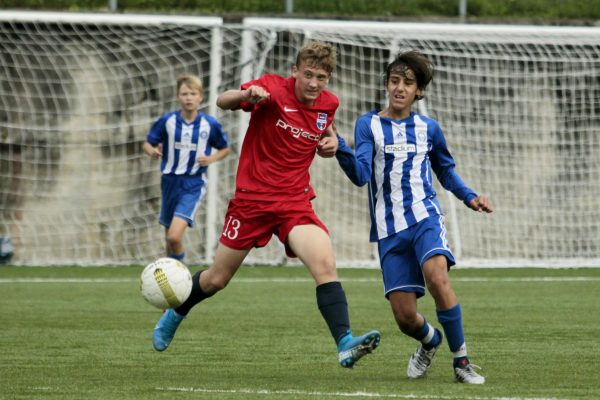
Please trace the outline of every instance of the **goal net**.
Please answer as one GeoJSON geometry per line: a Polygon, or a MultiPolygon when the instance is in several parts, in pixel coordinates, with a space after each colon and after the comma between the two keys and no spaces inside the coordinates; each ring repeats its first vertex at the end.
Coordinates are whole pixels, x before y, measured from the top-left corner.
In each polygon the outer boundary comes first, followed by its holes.
{"type": "MultiPolygon", "coordinates": [[[[160,175],[158,162],[153,162],[140,150],[151,124],[164,112],[177,109],[175,81],[179,74],[187,72],[199,75],[205,87],[205,101],[202,111],[214,115],[214,94],[220,81],[221,19],[90,14],[1,12],[0,20],[0,133],[0,236],[9,236],[15,248],[13,262],[23,264],[142,264],[164,254],[164,230],[158,223],[160,200],[160,175]]],[[[207,217],[207,206],[220,209],[225,206],[214,196],[207,199],[198,215],[199,224],[185,244],[191,261],[204,261],[207,252],[207,240],[215,242],[215,232],[207,227],[206,221],[218,216],[207,217]]],[[[211,180],[211,191],[215,194],[221,190],[217,180],[211,180]]],[[[232,174],[227,165],[217,166],[226,174],[232,174]]]]}
{"type": "MultiPolygon", "coordinates": [[[[186,234],[186,263],[211,263],[227,203],[234,191],[237,157],[248,120],[247,113],[217,110],[214,104],[217,93],[265,73],[289,74],[298,49],[308,40],[317,39],[333,43],[339,52],[338,66],[328,87],[341,99],[336,119],[339,131],[351,144],[355,117],[387,103],[382,77],[385,66],[400,50],[419,49],[433,60],[436,74],[417,110],[438,119],[457,164],[457,170],[471,188],[490,197],[496,211],[489,216],[472,212],[437,185],[438,195],[445,213],[449,239],[460,266],[577,266],[600,265],[600,56],[600,28],[567,28],[353,22],[247,18],[242,25],[226,25],[220,19],[147,16],[59,14],[0,13],[0,62],[4,71],[0,79],[0,236],[12,238],[15,264],[142,264],[164,254],[164,230],[157,222],[160,199],[158,166],[140,151],[151,122],[165,111],[176,109],[174,80],[181,71],[201,75],[206,89],[203,111],[216,116],[230,136],[233,154],[210,168],[208,196],[197,216],[197,227],[186,234]]],[[[317,196],[313,204],[330,231],[339,265],[377,266],[376,247],[368,242],[369,221],[366,188],[355,188],[345,177],[334,159],[316,158],[310,173],[317,196]]],[[[282,247],[275,238],[266,248],[251,252],[248,263],[275,264],[287,262],[282,247]]]]}

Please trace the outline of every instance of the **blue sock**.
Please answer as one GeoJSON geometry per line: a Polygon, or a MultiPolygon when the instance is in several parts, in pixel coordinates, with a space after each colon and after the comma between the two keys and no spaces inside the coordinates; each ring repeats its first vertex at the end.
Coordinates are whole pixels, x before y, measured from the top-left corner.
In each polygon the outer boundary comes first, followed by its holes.
{"type": "Polygon", "coordinates": [[[467,358],[467,353],[462,323],[462,314],[460,304],[458,304],[451,308],[444,310],[436,310],[438,321],[442,324],[448,343],[451,352],[453,353],[455,366],[463,358],[467,358]]]}
{"type": "Polygon", "coordinates": [[[434,327],[430,325],[424,317],[424,324],[412,337],[421,342],[425,350],[430,350],[435,347],[439,345],[441,338],[440,333],[434,327]]]}
{"type": "Polygon", "coordinates": [[[179,254],[168,254],[167,257],[175,259],[179,261],[183,262],[183,260],[185,256],[185,252],[183,252],[179,254]]]}

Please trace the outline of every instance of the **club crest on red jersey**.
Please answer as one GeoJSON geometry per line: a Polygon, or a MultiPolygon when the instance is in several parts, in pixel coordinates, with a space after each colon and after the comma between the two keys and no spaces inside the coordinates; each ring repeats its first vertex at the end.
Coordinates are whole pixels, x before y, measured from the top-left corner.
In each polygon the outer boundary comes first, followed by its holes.
{"type": "Polygon", "coordinates": [[[317,127],[319,130],[323,130],[326,128],[327,124],[327,114],[325,113],[317,113],[317,119],[316,123],[317,127]]]}

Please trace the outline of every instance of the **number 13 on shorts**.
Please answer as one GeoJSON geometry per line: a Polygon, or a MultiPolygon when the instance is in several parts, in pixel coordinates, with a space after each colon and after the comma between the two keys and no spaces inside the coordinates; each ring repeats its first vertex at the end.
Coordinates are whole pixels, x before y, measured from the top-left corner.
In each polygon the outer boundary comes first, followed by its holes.
{"type": "Polygon", "coordinates": [[[239,234],[239,229],[241,225],[241,222],[237,219],[231,216],[229,216],[226,221],[225,225],[223,229],[222,235],[230,240],[233,240],[237,238],[239,234]]]}

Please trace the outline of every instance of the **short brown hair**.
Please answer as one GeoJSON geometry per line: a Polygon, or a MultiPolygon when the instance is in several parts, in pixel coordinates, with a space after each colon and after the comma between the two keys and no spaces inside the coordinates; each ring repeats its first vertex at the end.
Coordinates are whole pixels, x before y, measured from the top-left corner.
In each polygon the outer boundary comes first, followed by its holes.
{"type": "Polygon", "coordinates": [[[336,50],[332,45],[319,41],[311,41],[303,46],[298,53],[296,61],[296,67],[299,67],[302,62],[306,62],[309,66],[325,69],[330,75],[336,66],[336,57],[337,55],[336,50]]]}
{"type": "Polygon", "coordinates": [[[198,76],[190,74],[182,74],[177,77],[177,84],[176,88],[177,90],[177,94],[179,94],[179,91],[182,85],[186,84],[185,85],[192,89],[197,90],[202,97],[204,95],[204,91],[202,81],[198,76]]]}

